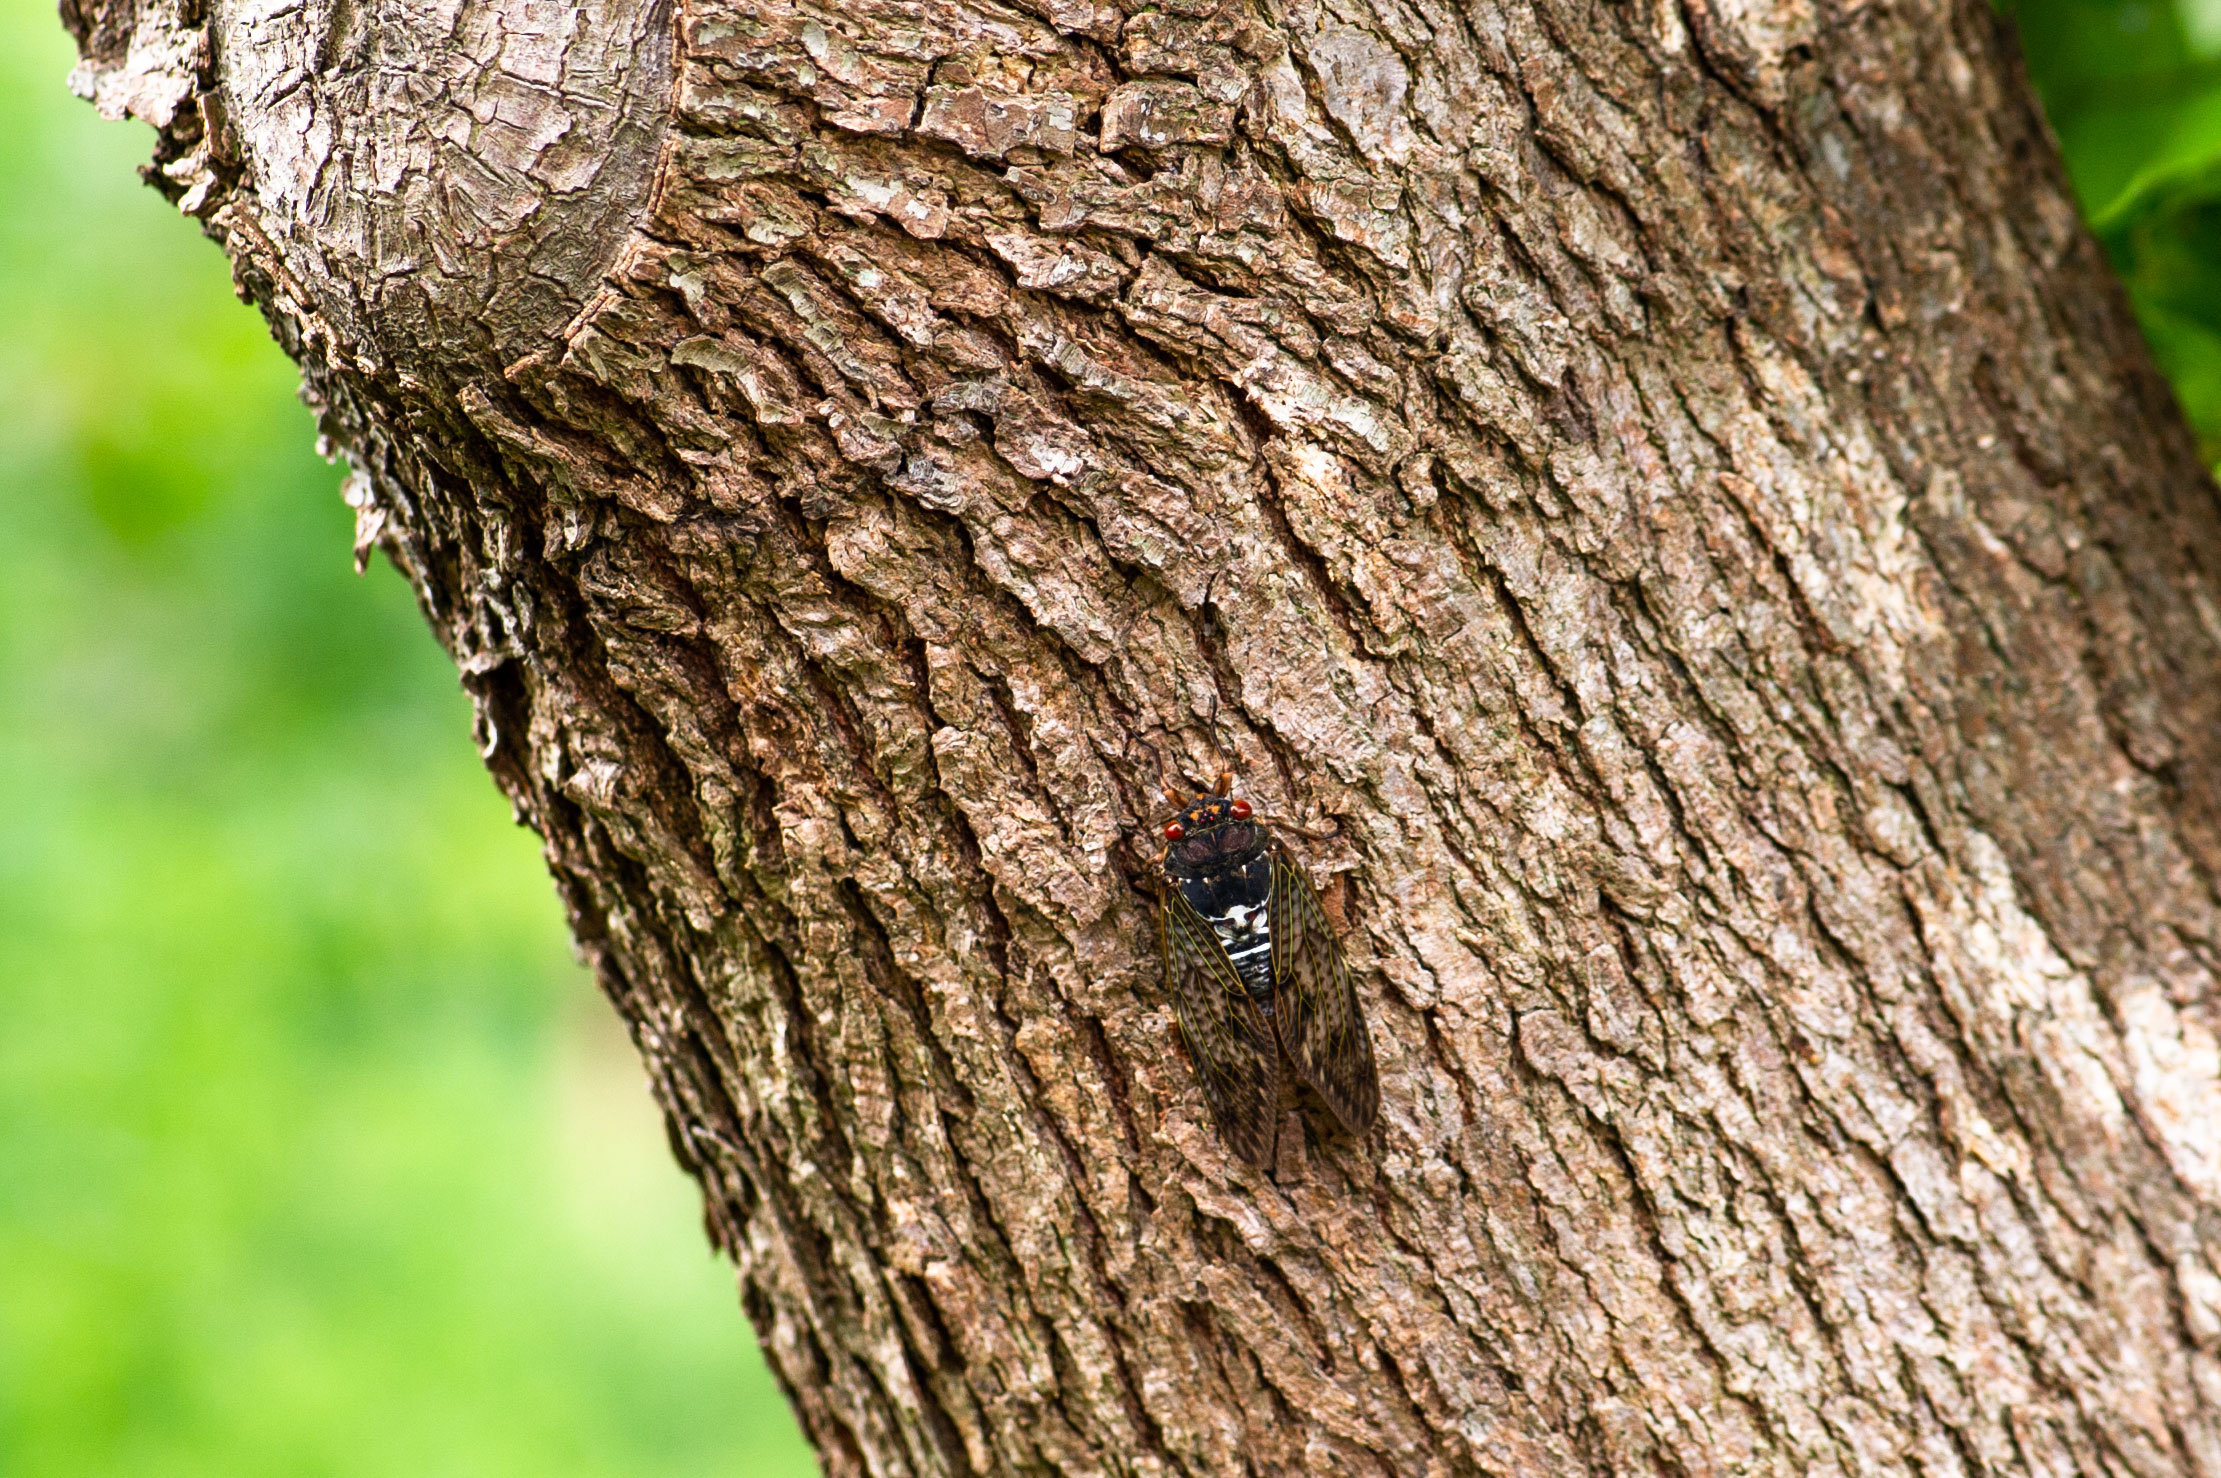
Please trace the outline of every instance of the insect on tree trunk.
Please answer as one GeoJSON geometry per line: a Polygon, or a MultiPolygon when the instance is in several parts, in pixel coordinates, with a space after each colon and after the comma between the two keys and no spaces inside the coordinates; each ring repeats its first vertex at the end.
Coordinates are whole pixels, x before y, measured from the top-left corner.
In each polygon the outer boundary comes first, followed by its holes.
{"type": "Polygon", "coordinates": [[[161,132],[153,179],[216,237],[303,371],[371,547],[405,570],[464,675],[486,761],[545,846],[582,947],[633,1031],[772,1362],[833,1474],[2221,1474],[2221,588],[2216,497],[2068,195],[2002,25],[1979,0],[1341,0],[602,0],[65,0],[86,95],[161,132]],[[1378,1061],[1379,1117],[1362,1137],[1293,1095],[1269,1170],[1244,1164],[1213,1126],[1160,975],[1154,914],[1163,782],[1201,785],[1225,769],[1286,834],[1339,932],[1378,1061]]]}

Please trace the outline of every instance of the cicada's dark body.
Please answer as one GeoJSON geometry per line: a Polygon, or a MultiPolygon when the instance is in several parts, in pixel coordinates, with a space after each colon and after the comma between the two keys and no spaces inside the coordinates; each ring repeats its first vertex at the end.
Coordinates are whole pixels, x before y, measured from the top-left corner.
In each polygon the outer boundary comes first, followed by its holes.
{"type": "Polygon", "coordinates": [[[1378,1082],[1370,1042],[1347,967],[1313,886],[1245,800],[1230,797],[1230,777],[1222,777],[1213,793],[1186,801],[1167,791],[1179,814],[1165,827],[1164,886],[1160,922],[1166,976],[1189,1051],[1221,1133],[1239,1156],[1264,1169],[1272,1164],[1285,1066],[1319,1094],[1353,1133],[1366,1131],[1378,1113],[1378,1082]]]}

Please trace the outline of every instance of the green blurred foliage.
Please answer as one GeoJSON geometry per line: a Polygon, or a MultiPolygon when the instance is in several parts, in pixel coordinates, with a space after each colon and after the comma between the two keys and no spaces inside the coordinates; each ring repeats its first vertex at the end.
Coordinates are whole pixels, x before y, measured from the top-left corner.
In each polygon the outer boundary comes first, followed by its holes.
{"type": "Polygon", "coordinates": [[[551,885],[473,755],[455,677],[392,571],[350,572],[351,524],[284,361],[255,314],[232,299],[222,256],[134,176],[152,141],[143,126],[106,124],[62,88],[71,53],[46,0],[0,0],[0,1475],[347,1475],[800,1475],[816,1469],[760,1359],[725,1268],[708,1254],[693,1188],[671,1163],[630,1046],[569,955],[551,885]]]}
{"type": "Polygon", "coordinates": [[[2120,274],[2159,363],[2172,382],[2211,463],[2221,458],[2221,0],[2008,0],[2005,7],[2018,21],[2028,65],[2062,147],[2080,204],[2120,274]]]}

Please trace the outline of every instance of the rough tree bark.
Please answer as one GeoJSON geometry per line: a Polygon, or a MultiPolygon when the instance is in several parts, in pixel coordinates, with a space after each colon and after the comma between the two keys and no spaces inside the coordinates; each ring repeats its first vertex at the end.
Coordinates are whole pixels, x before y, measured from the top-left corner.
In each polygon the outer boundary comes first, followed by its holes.
{"type": "Polygon", "coordinates": [[[582,947],[635,1034],[772,1362],[832,1473],[2221,1473],[2221,517],[2185,432],[2071,203],[2006,34],[1976,0],[605,0],[65,0],[86,95],[161,132],[154,179],[215,236],[304,373],[371,545],[407,572],[474,698],[487,763],[540,834],[582,947]],[[1157,976],[1147,883],[1160,778],[1228,769],[1271,810],[1340,822],[1311,858],[1344,922],[1383,1073],[1383,1122],[1360,1144],[1304,1103],[1271,1177],[1239,1165],[1213,1134],[1157,976]]]}

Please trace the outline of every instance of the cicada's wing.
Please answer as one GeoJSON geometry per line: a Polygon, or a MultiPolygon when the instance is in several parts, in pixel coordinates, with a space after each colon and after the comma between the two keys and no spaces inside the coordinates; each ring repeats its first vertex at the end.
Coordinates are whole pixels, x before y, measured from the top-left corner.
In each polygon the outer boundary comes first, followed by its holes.
{"type": "Polygon", "coordinates": [[[1275,853],[1269,915],[1276,992],[1275,1011],[1280,1039],[1298,1076],[1319,1093],[1353,1134],[1369,1129],[1377,1113],[1379,1101],[1377,1074],[1368,1034],[1348,969],[1314,888],[1283,851],[1275,853]]]}
{"type": "Polygon", "coordinates": [[[1167,985],[1175,1003],[1184,1039],[1222,1136],[1238,1156],[1263,1170],[1272,1167],[1281,1079],[1280,1054],[1268,1016],[1250,999],[1214,933],[1181,895],[1172,891],[1159,911],[1167,985]]]}

